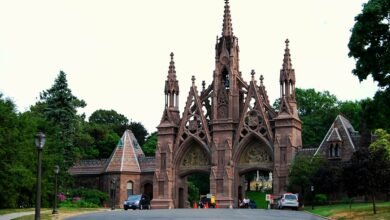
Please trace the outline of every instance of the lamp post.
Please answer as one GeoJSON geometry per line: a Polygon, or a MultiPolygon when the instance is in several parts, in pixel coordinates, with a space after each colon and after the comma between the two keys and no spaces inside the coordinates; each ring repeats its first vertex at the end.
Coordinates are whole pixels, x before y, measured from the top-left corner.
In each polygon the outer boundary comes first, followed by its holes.
{"type": "Polygon", "coordinates": [[[312,211],[314,208],[314,187],[312,184],[311,188],[312,200],[312,211]]]}
{"type": "Polygon", "coordinates": [[[58,176],[60,169],[58,165],[56,165],[54,169],[55,179],[55,189],[54,200],[54,204],[52,214],[58,214],[57,203],[58,188],[57,179],[58,181],[58,176]]]}
{"type": "Polygon", "coordinates": [[[36,194],[35,214],[35,220],[40,220],[40,216],[41,196],[41,153],[43,149],[46,139],[45,140],[45,136],[40,130],[35,136],[35,144],[37,151],[37,162],[38,160],[37,167],[37,175],[36,194]]]}
{"type": "Polygon", "coordinates": [[[115,205],[116,191],[116,187],[117,181],[115,177],[111,179],[111,193],[112,197],[111,195],[112,204],[111,209],[114,210],[115,210],[115,205]]]}

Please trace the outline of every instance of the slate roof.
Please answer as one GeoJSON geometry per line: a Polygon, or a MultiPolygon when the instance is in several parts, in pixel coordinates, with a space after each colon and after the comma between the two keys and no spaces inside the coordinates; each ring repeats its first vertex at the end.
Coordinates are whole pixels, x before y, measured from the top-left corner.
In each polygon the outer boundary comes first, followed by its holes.
{"type": "Polygon", "coordinates": [[[110,157],[106,169],[105,167],[105,172],[120,172],[124,171],[133,172],[141,172],[140,165],[138,159],[140,157],[144,157],[144,154],[135,137],[131,130],[126,130],[124,133],[110,157]]]}
{"type": "Polygon", "coordinates": [[[352,147],[352,151],[356,151],[355,143],[354,142],[353,138],[358,132],[354,130],[353,126],[351,124],[348,119],[341,115],[338,115],[330,127],[324,138],[315,153],[314,156],[320,153],[321,152],[323,147],[326,146],[326,142],[331,141],[343,141],[345,146],[346,145],[352,147]],[[345,144],[345,142],[347,143],[349,144],[345,144]]]}
{"type": "Polygon", "coordinates": [[[74,164],[68,171],[72,175],[97,175],[102,174],[106,172],[134,172],[138,173],[145,172],[154,172],[155,168],[155,157],[145,157],[145,156],[139,144],[131,130],[126,130],[118,142],[117,146],[113,151],[109,159],[103,159],[81,160],[74,164]]]}
{"type": "Polygon", "coordinates": [[[82,174],[88,175],[92,175],[101,174],[106,166],[108,160],[106,159],[94,159],[90,160],[81,160],[77,162],[70,168],[68,172],[72,175],[84,175],[82,174]]]}

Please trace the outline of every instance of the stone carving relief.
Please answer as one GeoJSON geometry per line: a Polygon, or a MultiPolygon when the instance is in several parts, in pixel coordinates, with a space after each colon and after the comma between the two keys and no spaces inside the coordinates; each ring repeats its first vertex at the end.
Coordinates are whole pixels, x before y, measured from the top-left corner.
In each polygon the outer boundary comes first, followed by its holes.
{"type": "Polygon", "coordinates": [[[268,162],[272,162],[272,158],[264,147],[256,146],[257,145],[253,145],[249,147],[243,152],[243,153],[240,159],[240,163],[251,164],[268,162]]]}
{"type": "Polygon", "coordinates": [[[193,147],[186,153],[181,165],[185,167],[198,166],[202,166],[207,165],[209,164],[209,160],[207,156],[204,152],[200,147],[193,147]]]}

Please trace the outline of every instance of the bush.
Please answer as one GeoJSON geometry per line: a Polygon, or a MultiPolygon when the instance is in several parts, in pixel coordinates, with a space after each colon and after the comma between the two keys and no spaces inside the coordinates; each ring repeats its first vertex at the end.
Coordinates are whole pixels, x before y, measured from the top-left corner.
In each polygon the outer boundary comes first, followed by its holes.
{"type": "Polygon", "coordinates": [[[81,204],[83,205],[94,204],[97,206],[103,206],[103,205],[107,200],[108,202],[108,194],[95,189],[79,188],[76,189],[68,190],[67,194],[70,199],[77,203],[81,200],[81,203],[88,203],[86,204],[81,204]]]}
{"type": "Polygon", "coordinates": [[[91,203],[81,199],[77,200],[67,199],[59,204],[59,207],[74,208],[98,208],[99,206],[97,204],[91,203]]]}
{"type": "Polygon", "coordinates": [[[314,198],[314,200],[315,204],[319,205],[323,205],[327,203],[327,199],[328,200],[326,195],[324,194],[316,194],[314,198]]]}

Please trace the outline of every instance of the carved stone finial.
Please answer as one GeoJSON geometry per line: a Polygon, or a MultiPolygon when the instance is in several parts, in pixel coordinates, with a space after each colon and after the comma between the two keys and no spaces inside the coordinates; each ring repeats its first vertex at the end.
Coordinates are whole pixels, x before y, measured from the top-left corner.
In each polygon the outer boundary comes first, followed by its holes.
{"type": "Polygon", "coordinates": [[[192,84],[195,84],[195,76],[193,75],[191,79],[192,80],[192,84]]]}
{"type": "Polygon", "coordinates": [[[252,79],[253,81],[254,79],[255,71],[252,69],[251,73],[252,79]]]}
{"type": "Polygon", "coordinates": [[[286,46],[287,48],[289,46],[289,42],[291,42],[287,39],[285,40],[286,46]]]}
{"type": "Polygon", "coordinates": [[[264,77],[262,76],[264,75],[260,75],[260,79],[259,77],[260,81],[260,83],[263,84],[264,77]]]}
{"type": "Polygon", "coordinates": [[[173,61],[174,53],[172,52],[170,53],[171,59],[171,61],[173,61]]]}
{"type": "Polygon", "coordinates": [[[204,79],[202,82],[202,90],[205,90],[205,86],[206,84],[204,79]]]}

